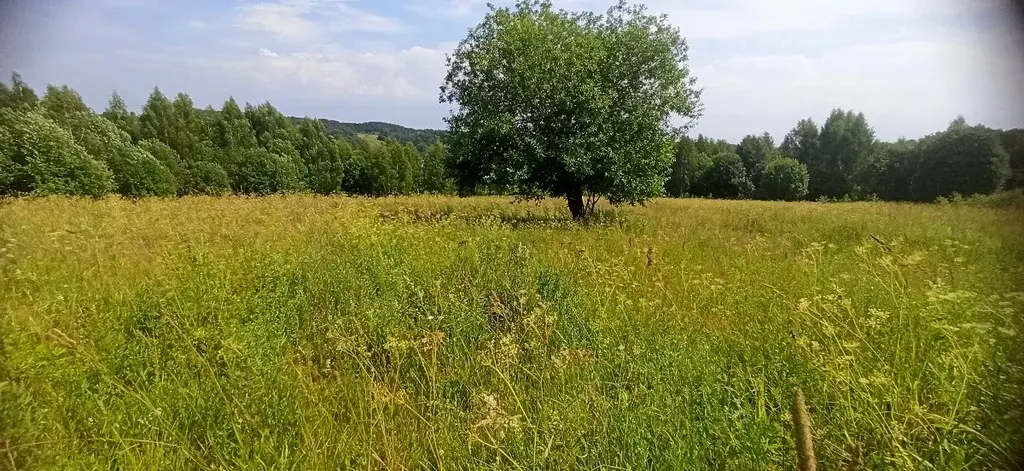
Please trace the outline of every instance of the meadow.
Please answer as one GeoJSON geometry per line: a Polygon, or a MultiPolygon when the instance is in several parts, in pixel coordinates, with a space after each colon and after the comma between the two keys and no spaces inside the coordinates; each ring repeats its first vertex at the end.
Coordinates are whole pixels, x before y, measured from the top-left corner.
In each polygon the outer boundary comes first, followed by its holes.
{"type": "Polygon", "coordinates": [[[800,203],[660,199],[642,207],[602,208],[585,224],[571,222],[563,200],[512,204],[508,198],[405,197],[375,199],[274,195],[263,198],[101,199],[29,198],[0,201],[0,469],[793,469],[796,461],[790,411],[797,387],[805,394],[820,469],[1007,469],[1021,466],[1024,414],[1024,210],[972,204],[800,203]]]}

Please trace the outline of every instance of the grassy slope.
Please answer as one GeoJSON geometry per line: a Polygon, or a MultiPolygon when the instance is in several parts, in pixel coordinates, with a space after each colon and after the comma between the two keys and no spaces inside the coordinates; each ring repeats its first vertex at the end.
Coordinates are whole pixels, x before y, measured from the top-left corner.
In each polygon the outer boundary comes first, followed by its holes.
{"type": "Polygon", "coordinates": [[[795,459],[788,415],[795,387],[804,389],[813,423],[816,451],[823,469],[835,469],[855,446],[862,448],[866,468],[973,468],[1006,463],[1021,440],[1022,335],[1024,227],[1020,212],[953,205],[767,203],[681,200],[604,212],[587,228],[566,222],[563,202],[511,205],[504,199],[271,197],[263,199],[102,200],[28,199],[0,204],[0,469],[67,469],[118,466],[124,469],[285,468],[594,468],[600,465],[664,469],[792,469],[795,459]]]}

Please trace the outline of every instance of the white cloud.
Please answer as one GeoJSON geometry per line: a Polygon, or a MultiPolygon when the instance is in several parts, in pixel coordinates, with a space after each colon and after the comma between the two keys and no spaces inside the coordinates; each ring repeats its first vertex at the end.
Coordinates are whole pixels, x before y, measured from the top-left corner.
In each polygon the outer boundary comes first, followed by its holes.
{"type": "Polygon", "coordinates": [[[105,5],[116,7],[153,7],[157,5],[159,0],[102,0],[105,5]]]}
{"type": "Polygon", "coordinates": [[[355,8],[340,0],[279,0],[275,2],[265,2],[241,6],[238,25],[247,30],[264,32],[281,41],[300,42],[321,39],[326,32],[363,31],[389,33],[401,32],[405,28],[399,21],[355,8]]]}
{"type": "Polygon", "coordinates": [[[811,0],[791,0],[767,2],[758,0],[725,0],[707,8],[686,7],[672,0],[653,0],[646,2],[652,11],[666,13],[674,24],[679,26],[684,35],[691,38],[730,38],[765,33],[803,31],[825,31],[835,28],[852,19],[861,18],[905,19],[913,22],[924,18],[966,14],[996,7],[1000,0],[869,0],[847,1],[811,0]]]}
{"type": "MultiPolygon", "coordinates": [[[[778,0],[774,1],[754,0],[683,1],[675,0],[643,0],[650,12],[667,14],[687,38],[731,38],[771,32],[829,30],[853,18],[901,18],[914,21],[927,17],[953,16],[1005,7],[1007,0],[778,0]]],[[[421,12],[460,17],[482,12],[488,0],[442,0],[440,6],[418,8],[421,12]]],[[[554,0],[556,8],[603,12],[616,2],[612,0],[554,0]]],[[[511,0],[500,0],[492,2],[502,7],[515,3],[511,0]]]]}
{"type": "Polygon", "coordinates": [[[818,57],[802,54],[723,58],[695,67],[693,71],[705,88],[704,101],[708,111],[696,130],[735,140],[745,134],[767,130],[779,138],[799,119],[809,116],[822,120],[834,106],[864,112],[883,138],[917,137],[940,129],[962,112],[968,119],[999,127],[1024,125],[1024,94],[1019,86],[1024,80],[1024,69],[1020,63],[992,53],[994,45],[1008,40],[1004,34],[993,33],[988,35],[930,40],[913,40],[884,44],[859,44],[832,50],[818,57]]]}
{"type": "Polygon", "coordinates": [[[414,102],[431,102],[436,99],[438,86],[443,78],[445,53],[450,49],[447,44],[436,47],[415,46],[404,49],[386,49],[370,51],[360,51],[340,49],[325,49],[303,52],[276,52],[262,48],[258,58],[230,60],[198,60],[195,65],[218,70],[223,74],[257,78],[265,88],[300,90],[304,93],[331,98],[362,96],[414,102]]]}

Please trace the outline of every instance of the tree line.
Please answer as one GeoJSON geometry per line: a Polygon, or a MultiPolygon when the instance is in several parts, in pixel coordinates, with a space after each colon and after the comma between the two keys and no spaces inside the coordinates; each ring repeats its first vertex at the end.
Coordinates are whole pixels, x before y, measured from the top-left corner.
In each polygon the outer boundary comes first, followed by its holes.
{"type": "Polygon", "coordinates": [[[769,133],[745,136],[737,146],[701,135],[694,139],[684,136],[676,145],[675,160],[665,189],[668,195],[725,198],[752,198],[778,200],[827,199],[913,201],[934,201],[938,198],[959,195],[989,194],[999,190],[1024,187],[1024,129],[996,130],[979,125],[969,126],[961,116],[955,119],[947,129],[915,140],[901,139],[895,142],[879,141],[862,113],[835,109],[821,127],[810,118],[799,121],[778,147],[769,133]]]}
{"type": "Polygon", "coordinates": [[[321,120],[287,118],[269,103],[241,106],[231,97],[219,108],[197,109],[188,95],[180,92],[172,100],[155,88],[139,114],[128,110],[123,99],[115,92],[102,114],[92,111],[70,87],[49,85],[41,97],[15,72],[10,85],[0,82],[0,195],[53,194],[98,196],[115,192],[127,197],[190,195],[221,195],[230,193],[260,195],[293,191],[310,191],[321,194],[340,193],[374,195],[453,192],[453,184],[444,171],[445,149],[438,141],[419,149],[411,143],[355,135],[340,139],[330,136],[321,120]]]}
{"type": "MultiPolygon", "coordinates": [[[[231,97],[219,108],[197,109],[188,95],[181,92],[171,99],[155,88],[139,113],[131,112],[115,91],[103,113],[94,113],[71,87],[50,85],[41,97],[15,73],[9,85],[0,81],[0,195],[56,194],[97,196],[115,192],[126,197],[241,194],[262,195],[280,192],[309,191],[321,194],[389,195],[427,193],[489,194],[515,192],[499,184],[489,185],[458,178],[466,170],[446,152],[446,133],[417,131],[385,123],[346,125],[334,121],[286,117],[269,103],[240,105],[231,97]]],[[[674,160],[665,178],[664,194],[674,197],[753,198],[773,200],[866,199],[929,201],[954,194],[971,195],[1024,187],[1024,129],[996,130],[955,119],[947,129],[916,140],[878,141],[863,114],[836,109],[820,127],[811,119],[800,120],[778,146],[770,134],[748,135],[737,144],[702,136],[681,136],[670,142],[674,160]]]]}
{"type": "MultiPolygon", "coordinates": [[[[324,124],[327,135],[350,140],[361,135],[374,135],[381,140],[392,140],[400,142],[413,144],[417,149],[424,152],[432,145],[437,142],[444,136],[445,132],[441,130],[427,129],[414,129],[394,124],[380,122],[344,123],[333,120],[322,118],[318,120],[324,124]]],[[[302,118],[291,118],[297,122],[302,118]]]]}

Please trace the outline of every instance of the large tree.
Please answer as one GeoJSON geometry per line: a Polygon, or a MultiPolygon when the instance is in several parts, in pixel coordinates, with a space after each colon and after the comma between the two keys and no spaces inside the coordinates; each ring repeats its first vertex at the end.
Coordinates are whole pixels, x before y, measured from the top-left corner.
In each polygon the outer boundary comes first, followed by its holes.
{"type": "Polygon", "coordinates": [[[766,132],[761,135],[746,135],[736,147],[736,152],[742,160],[747,173],[751,180],[755,182],[760,181],[761,175],[768,163],[779,157],[774,145],[774,140],[770,134],[766,132]]]}
{"type": "Polygon", "coordinates": [[[1008,152],[1010,159],[1011,174],[1006,184],[1005,189],[1012,189],[1024,187],[1024,129],[1013,129],[1000,132],[1000,138],[1004,149],[1008,152]]]}
{"type": "Polygon", "coordinates": [[[670,174],[665,186],[667,195],[675,197],[698,196],[706,196],[707,192],[703,185],[705,173],[710,169],[713,164],[712,158],[706,153],[707,149],[717,148],[721,150],[713,155],[725,152],[730,152],[731,146],[717,145],[701,136],[696,140],[683,135],[675,147],[675,161],[672,166],[670,174]]]}
{"type": "Polygon", "coordinates": [[[883,200],[900,201],[913,199],[911,193],[913,179],[920,165],[921,155],[918,141],[901,139],[895,142],[877,144],[874,151],[860,168],[855,176],[857,184],[865,194],[871,194],[883,200]]]}
{"type": "Polygon", "coordinates": [[[114,186],[111,172],[105,164],[89,155],[83,147],[77,144],[71,134],[40,113],[18,109],[0,109],[0,195],[36,194],[41,195],[77,195],[100,196],[112,190],[114,186]]]}
{"type": "Polygon", "coordinates": [[[441,194],[453,192],[452,184],[446,173],[447,152],[445,146],[440,142],[436,142],[425,150],[422,159],[422,173],[419,190],[426,193],[436,193],[441,194]]]}
{"type": "Polygon", "coordinates": [[[922,139],[918,150],[920,154],[918,166],[911,185],[912,198],[921,201],[932,201],[941,196],[949,196],[956,193],[966,196],[992,193],[1000,189],[1010,176],[1009,155],[1000,142],[997,132],[981,125],[968,126],[962,117],[954,121],[947,130],[922,139]]]}
{"type": "Polygon", "coordinates": [[[320,194],[329,194],[341,192],[344,178],[344,157],[352,152],[342,155],[343,147],[339,145],[338,141],[327,136],[322,121],[307,118],[303,120],[298,128],[300,138],[297,150],[308,170],[308,183],[311,190],[320,194]]]}
{"type": "Polygon", "coordinates": [[[12,85],[8,87],[0,81],[0,108],[7,108],[23,110],[32,110],[38,105],[39,99],[34,90],[25,82],[20,74],[13,72],[11,78],[12,85]]]}
{"type": "Polygon", "coordinates": [[[863,113],[835,109],[820,130],[818,154],[806,163],[810,174],[810,195],[814,198],[820,197],[841,198],[855,193],[854,176],[868,161],[874,150],[875,138],[873,129],[869,126],[863,113]]]}
{"type": "Polygon", "coordinates": [[[549,1],[519,1],[513,8],[493,8],[448,57],[448,71],[439,101],[457,105],[457,110],[446,120],[449,124],[448,145],[455,177],[463,188],[483,185],[504,187],[515,194],[565,196],[574,219],[584,217],[601,196],[613,203],[641,203],[661,193],[674,155],[670,136],[679,129],[671,123],[676,114],[692,121],[700,114],[699,93],[686,65],[688,46],[678,30],[663,16],[648,15],[643,7],[619,3],[603,15],[555,10],[549,1]]]}
{"type": "Polygon", "coordinates": [[[726,152],[717,155],[712,158],[711,166],[704,172],[701,185],[704,192],[713,198],[732,199],[749,197],[754,189],[754,185],[747,176],[742,160],[736,153],[726,152]]]}
{"type": "Polygon", "coordinates": [[[817,163],[820,141],[820,130],[818,125],[810,118],[800,120],[797,124],[784,138],[779,150],[782,155],[790,156],[807,166],[817,163]]]}
{"type": "Polygon", "coordinates": [[[139,117],[134,113],[129,111],[126,104],[121,96],[115,90],[108,102],[108,108],[101,114],[104,118],[114,123],[120,129],[131,136],[133,141],[139,140],[139,117]]]}
{"type": "Polygon", "coordinates": [[[776,200],[795,201],[803,198],[808,194],[809,176],[806,166],[793,158],[787,157],[777,157],[766,164],[758,178],[757,193],[760,198],[768,200],[776,200]]]}

